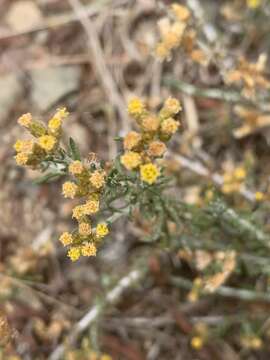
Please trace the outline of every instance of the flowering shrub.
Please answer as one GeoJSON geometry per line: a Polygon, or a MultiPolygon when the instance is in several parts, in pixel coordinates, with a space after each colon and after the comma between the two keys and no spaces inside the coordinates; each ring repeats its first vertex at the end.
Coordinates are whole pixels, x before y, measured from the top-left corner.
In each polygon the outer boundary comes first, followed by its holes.
{"type": "Polygon", "coordinates": [[[159,161],[163,156],[166,150],[166,143],[177,130],[180,124],[176,117],[181,110],[181,106],[178,100],[173,98],[167,99],[158,114],[151,113],[140,99],[135,98],[128,103],[128,112],[135,119],[139,132],[131,131],[123,138],[123,152],[106,168],[99,162],[82,160],[76,144],[70,139],[69,149],[65,149],[61,144],[62,122],[69,116],[65,108],[59,109],[49,121],[47,126],[33,119],[31,114],[23,114],[17,122],[26,129],[35,138],[28,140],[17,140],[14,147],[17,152],[15,158],[18,165],[28,166],[46,173],[42,180],[63,176],[67,176],[71,179],[64,182],[62,188],[63,197],[72,199],[77,198],[82,202],[73,208],[72,216],[78,223],[78,227],[71,232],[64,232],[59,239],[63,246],[68,247],[68,256],[72,261],[76,261],[82,256],[96,256],[97,249],[101,244],[103,239],[109,232],[110,218],[100,223],[93,220],[101,210],[106,213],[109,209],[113,209],[111,202],[123,197],[126,201],[126,206],[131,212],[133,205],[142,206],[141,198],[147,194],[151,198],[151,193],[160,189],[167,180],[163,173],[162,167],[159,161]]]}

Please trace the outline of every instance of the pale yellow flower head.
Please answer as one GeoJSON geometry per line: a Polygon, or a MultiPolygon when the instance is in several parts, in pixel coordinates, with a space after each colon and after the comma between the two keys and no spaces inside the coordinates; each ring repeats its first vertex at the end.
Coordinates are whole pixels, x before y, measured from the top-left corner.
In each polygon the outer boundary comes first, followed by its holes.
{"type": "Polygon", "coordinates": [[[77,261],[80,257],[81,255],[81,251],[80,247],[71,247],[68,252],[68,254],[67,254],[69,258],[73,261],[77,261]]]}
{"type": "Polygon", "coordinates": [[[177,114],[178,112],[182,110],[182,107],[178,99],[171,97],[170,97],[165,101],[164,106],[165,109],[173,115],[177,114]]]}
{"type": "Polygon", "coordinates": [[[72,217],[76,219],[76,220],[80,220],[85,214],[85,212],[84,205],[79,205],[75,207],[72,212],[72,217]]]}
{"type": "Polygon", "coordinates": [[[181,21],[187,21],[189,18],[191,14],[189,9],[185,6],[175,3],[174,2],[171,6],[172,11],[176,18],[181,21]]]}
{"type": "Polygon", "coordinates": [[[73,199],[75,197],[78,190],[78,187],[74,182],[68,181],[62,185],[62,194],[63,194],[65,198],[69,198],[73,199]]]}
{"type": "Polygon", "coordinates": [[[58,132],[61,127],[62,123],[62,120],[58,117],[54,117],[50,119],[48,125],[49,130],[53,132],[54,134],[54,132],[58,132]]]}
{"type": "Polygon", "coordinates": [[[135,131],[131,131],[125,136],[124,141],[124,149],[127,150],[131,150],[138,146],[142,139],[142,138],[141,134],[140,134],[135,131]]]}
{"type": "Polygon", "coordinates": [[[122,155],[120,160],[122,165],[128,170],[131,170],[136,168],[141,164],[142,158],[141,160],[141,156],[139,153],[131,151],[128,151],[122,155]]]}
{"type": "Polygon", "coordinates": [[[247,6],[252,9],[256,9],[257,8],[261,5],[262,1],[263,0],[246,0],[247,6]]]}
{"type": "Polygon", "coordinates": [[[194,336],[193,338],[192,336],[191,343],[191,347],[196,350],[200,350],[203,346],[204,345],[203,340],[200,336],[194,336]]]}
{"type": "Polygon", "coordinates": [[[149,144],[148,152],[149,156],[156,157],[162,157],[166,150],[166,146],[163,142],[159,141],[154,141],[149,144]]]}
{"type": "Polygon", "coordinates": [[[94,200],[90,200],[86,202],[83,206],[83,211],[85,215],[89,215],[97,213],[99,210],[99,201],[94,200]]]}
{"type": "Polygon", "coordinates": [[[172,118],[168,118],[163,121],[162,120],[161,127],[161,132],[166,135],[173,135],[177,130],[179,126],[179,122],[175,120],[172,118]]]}
{"type": "Polygon", "coordinates": [[[97,250],[97,249],[94,243],[90,243],[83,245],[81,248],[81,252],[83,256],[87,256],[88,257],[92,256],[96,256],[97,250]]]}
{"type": "Polygon", "coordinates": [[[69,172],[74,175],[79,175],[83,172],[84,168],[82,162],[78,160],[74,161],[69,165],[69,172]]]}
{"type": "Polygon", "coordinates": [[[90,235],[92,230],[91,229],[91,225],[89,223],[85,222],[81,222],[79,225],[78,231],[81,236],[88,236],[90,235]]]}
{"type": "Polygon", "coordinates": [[[18,120],[18,124],[24,127],[28,128],[32,122],[32,115],[29,113],[25,113],[27,114],[23,114],[18,120]]]}
{"type": "Polygon", "coordinates": [[[145,117],[142,121],[142,126],[145,131],[154,132],[158,130],[160,124],[160,120],[155,116],[150,115],[150,116],[145,117]]]}
{"type": "Polygon", "coordinates": [[[234,170],[234,174],[233,174],[235,178],[235,179],[240,180],[244,180],[246,177],[246,170],[242,167],[238,167],[234,170]]]}
{"type": "Polygon", "coordinates": [[[105,236],[109,233],[109,231],[108,227],[106,223],[99,223],[96,228],[96,233],[97,237],[100,237],[101,238],[105,236]]]}
{"type": "Polygon", "coordinates": [[[136,117],[134,118],[140,117],[143,113],[145,109],[145,107],[142,101],[138,98],[134,98],[130,100],[128,104],[128,112],[130,115],[136,117]]]}
{"type": "Polygon", "coordinates": [[[151,184],[155,183],[157,179],[160,174],[160,172],[156,165],[151,163],[147,163],[149,164],[141,165],[140,168],[140,174],[141,180],[151,185],[151,184]]]}
{"type": "Polygon", "coordinates": [[[14,145],[14,149],[18,152],[23,152],[28,154],[32,153],[34,146],[34,141],[30,139],[31,140],[17,140],[15,144],[14,145]]]}
{"type": "Polygon", "coordinates": [[[44,135],[38,138],[38,142],[41,148],[42,148],[47,152],[49,152],[53,150],[56,145],[57,142],[55,137],[51,135],[44,135]]]}
{"type": "Polygon", "coordinates": [[[65,233],[62,233],[61,237],[60,235],[59,241],[65,246],[72,244],[73,240],[72,234],[68,232],[63,232],[65,233]]]}
{"type": "Polygon", "coordinates": [[[104,186],[105,182],[105,175],[106,175],[104,171],[101,171],[97,170],[93,172],[90,177],[90,183],[97,189],[99,189],[104,186]]]}
{"type": "Polygon", "coordinates": [[[19,153],[15,156],[15,158],[17,165],[22,166],[27,164],[28,158],[29,160],[28,154],[21,152],[19,153]]]}

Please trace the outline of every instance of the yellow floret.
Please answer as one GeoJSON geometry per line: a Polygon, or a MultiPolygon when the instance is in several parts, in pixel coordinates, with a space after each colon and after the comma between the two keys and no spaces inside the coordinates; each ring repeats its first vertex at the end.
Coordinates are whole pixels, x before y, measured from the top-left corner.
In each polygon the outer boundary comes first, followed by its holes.
{"type": "Polygon", "coordinates": [[[84,205],[79,205],[75,207],[72,212],[72,217],[76,219],[77,220],[81,219],[85,214],[84,205]]]}
{"type": "Polygon", "coordinates": [[[169,57],[170,53],[170,49],[162,42],[161,42],[156,46],[155,53],[159,59],[160,58],[162,60],[169,57]]]}
{"type": "Polygon", "coordinates": [[[75,161],[73,161],[69,166],[69,172],[74,175],[78,175],[82,173],[84,169],[83,164],[82,165],[81,161],[77,160],[75,161]]]}
{"type": "Polygon", "coordinates": [[[92,243],[90,243],[83,245],[81,248],[81,252],[83,256],[96,256],[97,250],[96,246],[92,243]]]}
{"type": "Polygon", "coordinates": [[[240,180],[244,180],[246,176],[246,170],[242,167],[237,167],[234,171],[234,175],[235,179],[240,180]]]}
{"type": "Polygon", "coordinates": [[[83,211],[85,215],[90,215],[98,212],[99,210],[99,201],[94,200],[90,200],[86,202],[83,206],[83,211]]]}
{"type": "Polygon", "coordinates": [[[140,117],[143,113],[145,109],[145,107],[143,103],[140,99],[136,98],[134,98],[130,100],[128,104],[128,113],[132,116],[136,117],[140,117]]]}
{"type": "Polygon", "coordinates": [[[160,123],[159,119],[155,116],[148,116],[142,120],[142,126],[145,131],[147,131],[154,132],[158,130],[160,123]]]}
{"type": "Polygon", "coordinates": [[[179,126],[179,122],[177,121],[172,118],[168,118],[164,120],[161,125],[161,132],[167,135],[173,135],[177,130],[179,126]]]}
{"type": "Polygon", "coordinates": [[[38,142],[41,148],[42,148],[46,151],[49,152],[53,150],[57,142],[55,137],[51,135],[44,135],[38,138],[38,142]]]}
{"type": "Polygon", "coordinates": [[[191,340],[191,344],[192,348],[194,348],[196,350],[200,350],[203,346],[204,345],[203,342],[202,338],[198,336],[194,336],[191,340]]]}
{"type": "Polygon", "coordinates": [[[68,232],[63,232],[65,233],[62,233],[61,237],[60,235],[59,241],[65,246],[72,244],[73,240],[72,234],[68,232]]]}
{"type": "Polygon", "coordinates": [[[93,172],[90,177],[90,182],[95,188],[100,189],[105,183],[105,175],[106,175],[104,171],[99,171],[97,170],[93,172]]]}
{"type": "Polygon", "coordinates": [[[111,356],[107,354],[103,354],[102,356],[101,354],[100,360],[112,360],[112,357],[111,356]]]}
{"type": "Polygon", "coordinates": [[[142,137],[141,134],[138,133],[134,131],[131,131],[125,136],[124,141],[124,149],[128,150],[132,150],[134,148],[138,146],[141,141],[142,137]]]}
{"type": "Polygon", "coordinates": [[[24,166],[22,165],[26,165],[29,158],[28,159],[28,154],[22,152],[18,153],[15,157],[15,158],[17,165],[24,166]]]}
{"type": "Polygon", "coordinates": [[[67,254],[69,258],[73,261],[75,261],[79,259],[81,255],[81,251],[80,247],[71,247],[68,252],[68,254],[67,254]]]}
{"type": "Polygon", "coordinates": [[[62,122],[60,118],[58,117],[55,117],[51,118],[48,124],[48,128],[53,132],[57,132],[61,128],[62,122]]]}
{"type": "Polygon", "coordinates": [[[25,113],[27,114],[23,114],[18,120],[18,124],[24,127],[28,128],[32,122],[32,115],[29,113],[25,113]]]}
{"type": "Polygon", "coordinates": [[[166,146],[163,142],[159,141],[154,141],[149,144],[148,153],[149,155],[154,157],[158,157],[162,156],[165,152],[166,150],[166,146]]]}
{"type": "Polygon", "coordinates": [[[182,107],[178,99],[170,97],[165,101],[164,107],[166,108],[167,112],[168,111],[173,115],[177,114],[178,112],[182,110],[182,107]]]}
{"type": "Polygon", "coordinates": [[[108,227],[106,223],[99,223],[96,228],[96,233],[97,237],[100,237],[101,238],[105,236],[109,233],[109,231],[108,227]]]}
{"type": "Polygon", "coordinates": [[[69,198],[73,199],[76,195],[78,188],[78,187],[74,182],[66,181],[62,186],[62,194],[63,194],[65,198],[69,198]]]}
{"type": "Polygon", "coordinates": [[[142,159],[141,160],[141,156],[139,153],[131,151],[128,151],[122,155],[120,160],[122,165],[127,169],[130,170],[137,168],[141,163],[142,159]]]}
{"type": "Polygon", "coordinates": [[[261,0],[246,0],[247,6],[250,8],[255,9],[261,5],[261,0]]]}
{"type": "Polygon", "coordinates": [[[171,6],[173,12],[176,17],[181,21],[187,21],[191,14],[188,8],[182,5],[175,3],[174,2],[171,6]]]}
{"type": "Polygon", "coordinates": [[[62,120],[66,118],[69,114],[69,113],[66,108],[67,107],[65,107],[57,109],[56,113],[55,113],[54,117],[58,118],[62,120]]]}
{"type": "Polygon", "coordinates": [[[264,200],[264,194],[262,192],[258,191],[255,193],[255,197],[256,201],[259,201],[257,202],[264,200]]]}
{"type": "Polygon", "coordinates": [[[151,185],[151,184],[155,183],[157,179],[160,174],[160,172],[156,165],[149,163],[150,164],[141,165],[140,170],[140,174],[141,180],[151,185]]]}
{"type": "Polygon", "coordinates": [[[87,236],[91,234],[91,225],[89,223],[83,222],[79,224],[79,226],[78,230],[79,234],[83,236],[87,236]]]}

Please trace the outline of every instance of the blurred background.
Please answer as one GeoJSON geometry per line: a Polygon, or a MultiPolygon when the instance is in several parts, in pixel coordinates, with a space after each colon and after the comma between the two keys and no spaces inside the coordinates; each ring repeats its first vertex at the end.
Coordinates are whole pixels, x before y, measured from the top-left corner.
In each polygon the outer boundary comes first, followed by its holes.
{"type": "MultiPolygon", "coordinates": [[[[269,30],[270,8],[268,0],[253,3],[242,0],[178,1],[189,8],[201,53],[191,58],[188,52],[177,52],[167,61],[159,61],[154,51],[159,39],[158,20],[166,15],[170,1],[139,0],[0,0],[0,293],[0,310],[3,318],[0,322],[1,360],[38,359],[58,359],[50,357],[78,322],[91,308],[103,300],[107,292],[129,271],[134,259],[146,256],[151,274],[133,285],[118,300],[117,305],[105,307],[101,317],[79,335],[74,347],[67,346],[63,359],[122,359],[126,360],[217,359],[225,360],[252,359],[269,359],[270,355],[266,332],[270,298],[260,303],[209,295],[190,303],[187,298],[187,291],[168,282],[169,273],[176,271],[191,279],[196,278],[196,271],[187,259],[180,269],[180,257],[175,253],[151,253],[141,240],[149,229],[139,218],[132,224],[127,218],[116,222],[97,258],[84,259],[72,264],[57,239],[60,233],[72,227],[71,212],[74,203],[62,198],[60,181],[39,185],[33,183],[38,173],[15,165],[13,145],[17,138],[25,138],[25,133],[17,124],[17,117],[28,112],[46,122],[58,107],[66,105],[71,117],[65,123],[64,141],[71,137],[77,142],[85,158],[95,152],[100,159],[107,161],[115,157],[118,150],[114,137],[124,135],[133,125],[127,114],[126,105],[129,98],[135,95],[145,100],[150,108],[157,109],[170,94],[180,99],[183,105],[182,129],[172,142],[167,164],[170,172],[176,175],[178,187],[175,194],[188,203],[202,205],[211,186],[222,186],[225,174],[236,168],[245,169],[245,190],[221,188],[230,204],[240,209],[254,212],[254,216],[269,227],[269,202],[261,203],[262,199],[269,199],[269,168],[270,118],[269,91],[264,88],[260,99],[241,98],[243,88],[228,86],[224,80],[226,72],[236,68],[241,57],[255,63],[261,54],[266,58],[264,78],[269,76],[268,54],[270,46],[269,30]],[[245,321],[245,328],[241,328],[242,318],[235,317],[241,313],[256,313],[261,321],[245,321]],[[211,339],[205,347],[199,341],[212,326],[211,339]],[[246,334],[254,335],[253,343],[244,340],[246,334]],[[233,324],[225,319],[234,318],[233,324]]],[[[259,290],[268,290],[269,275],[255,276],[244,274],[233,280],[237,287],[243,281],[259,290]]]]}

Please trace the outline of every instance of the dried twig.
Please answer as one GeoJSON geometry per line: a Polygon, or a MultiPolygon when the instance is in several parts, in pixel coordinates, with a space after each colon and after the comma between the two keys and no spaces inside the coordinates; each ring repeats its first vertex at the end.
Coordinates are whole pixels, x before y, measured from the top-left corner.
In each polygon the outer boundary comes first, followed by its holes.
{"type": "MultiPolygon", "coordinates": [[[[102,313],[107,306],[115,303],[119,300],[123,293],[127,288],[131,287],[145,276],[147,272],[146,267],[140,267],[140,269],[136,269],[132,270],[124,277],[120,280],[114,288],[105,295],[104,300],[92,307],[79,322],[75,325],[70,333],[67,338],[66,344],[71,344],[76,340],[80,333],[86,330],[102,313]]],[[[65,351],[65,346],[66,345],[62,344],[57,347],[49,357],[48,360],[57,360],[61,359],[65,351]]]]}
{"type": "Polygon", "coordinates": [[[126,132],[129,128],[129,123],[127,114],[125,108],[125,103],[123,99],[118,90],[114,80],[105,62],[103,50],[102,49],[98,38],[98,34],[94,25],[93,24],[91,19],[84,17],[85,9],[79,0],[69,0],[70,4],[77,15],[87,35],[88,39],[88,45],[91,52],[92,58],[92,62],[102,85],[111,104],[115,106],[120,116],[122,122],[121,127],[126,132]]]}

